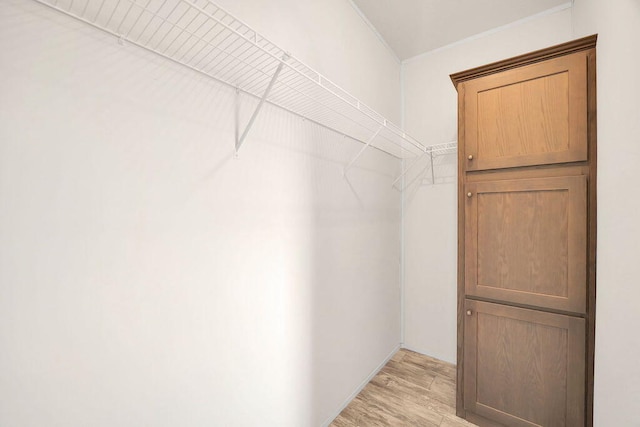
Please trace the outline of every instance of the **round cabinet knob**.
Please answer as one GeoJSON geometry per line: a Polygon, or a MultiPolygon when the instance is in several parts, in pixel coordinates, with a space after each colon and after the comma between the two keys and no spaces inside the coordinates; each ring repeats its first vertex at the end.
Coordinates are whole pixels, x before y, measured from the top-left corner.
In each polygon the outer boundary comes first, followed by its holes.
{"type": "Polygon", "coordinates": [[[468,157],[468,160],[471,160],[469,161],[473,160],[473,155],[470,154],[468,157]]]}
{"type": "Polygon", "coordinates": [[[472,197],[472,193],[470,192],[468,192],[467,195],[468,198],[471,198],[472,197]]]}
{"type": "Polygon", "coordinates": [[[472,315],[472,311],[471,310],[467,310],[466,313],[469,317],[470,316],[472,315]]]}

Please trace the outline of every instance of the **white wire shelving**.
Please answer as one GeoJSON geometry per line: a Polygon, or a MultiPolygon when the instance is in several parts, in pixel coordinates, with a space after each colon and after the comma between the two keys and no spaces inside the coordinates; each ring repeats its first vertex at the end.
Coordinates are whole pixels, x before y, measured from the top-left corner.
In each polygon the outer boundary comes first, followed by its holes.
{"type": "Polygon", "coordinates": [[[428,146],[423,154],[417,156],[404,168],[399,176],[393,181],[392,186],[394,186],[412,169],[417,165],[424,156],[429,156],[430,167],[432,178],[431,182],[435,184],[435,180],[434,157],[457,153],[457,141],[451,141],[451,142],[429,146],[428,146]]]}
{"type": "Polygon", "coordinates": [[[331,81],[297,59],[209,0],[34,0],[110,34],[125,42],[155,53],[254,97],[260,101],[244,130],[235,140],[237,154],[263,104],[269,103],[366,145],[345,169],[350,168],[366,148],[374,147],[400,159],[417,158],[429,153],[433,155],[435,147],[427,147],[331,81]]]}

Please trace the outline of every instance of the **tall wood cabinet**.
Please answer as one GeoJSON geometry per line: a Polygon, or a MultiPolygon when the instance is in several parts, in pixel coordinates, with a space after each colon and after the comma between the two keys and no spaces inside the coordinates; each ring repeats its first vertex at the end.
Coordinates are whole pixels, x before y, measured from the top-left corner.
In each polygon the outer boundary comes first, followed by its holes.
{"type": "Polygon", "coordinates": [[[457,414],[483,426],[592,426],[594,332],[595,324],[596,139],[595,49],[596,35],[452,75],[459,97],[459,165],[458,359],[457,414]]]}

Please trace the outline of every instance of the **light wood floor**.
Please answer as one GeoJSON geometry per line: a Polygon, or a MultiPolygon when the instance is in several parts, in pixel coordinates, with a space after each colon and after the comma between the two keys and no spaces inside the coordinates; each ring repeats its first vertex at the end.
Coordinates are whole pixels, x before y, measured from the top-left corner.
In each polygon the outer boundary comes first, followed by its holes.
{"type": "Polygon", "coordinates": [[[474,425],[455,416],[455,366],[408,350],[401,349],[340,414],[332,423],[331,427],[382,426],[468,427],[474,425]]]}

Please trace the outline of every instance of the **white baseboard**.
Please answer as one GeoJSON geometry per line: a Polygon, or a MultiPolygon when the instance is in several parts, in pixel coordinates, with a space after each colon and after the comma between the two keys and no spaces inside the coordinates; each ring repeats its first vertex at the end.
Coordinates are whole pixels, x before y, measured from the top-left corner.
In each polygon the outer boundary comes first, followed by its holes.
{"type": "Polygon", "coordinates": [[[348,405],[373,378],[382,369],[401,347],[399,343],[388,355],[363,381],[356,389],[345,401],[333,415],[329,417],[326,421],[321,424],[322,427],[328,427],[331,423],[348,405]]]}

